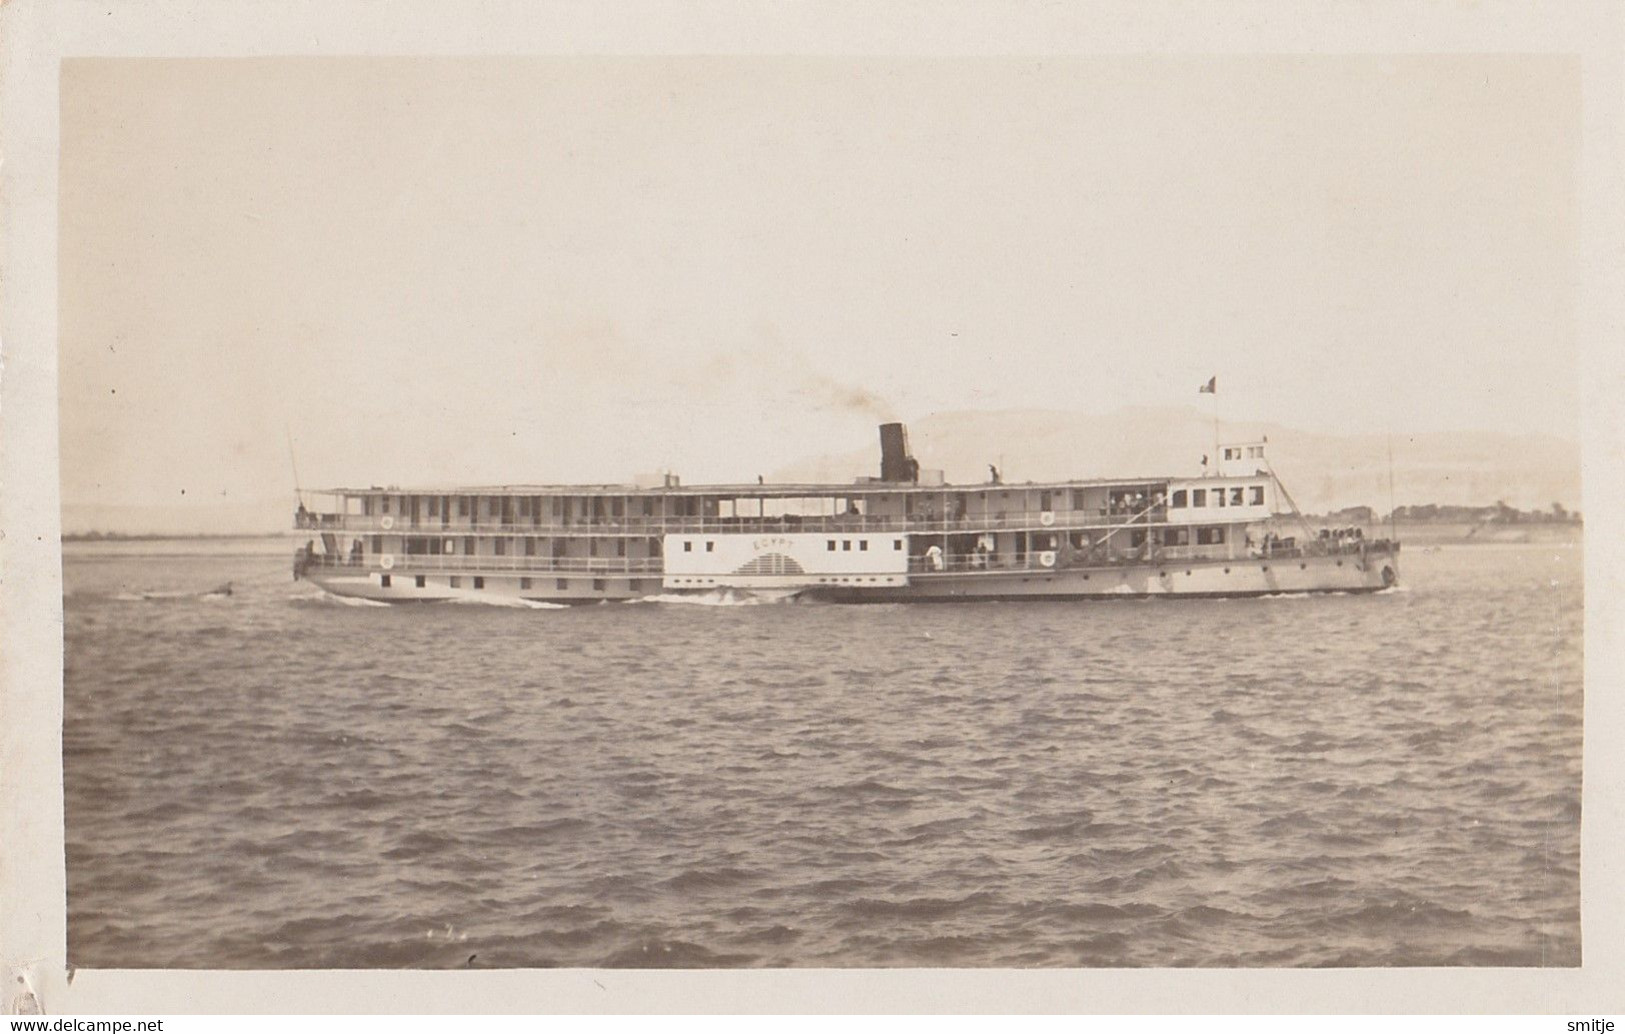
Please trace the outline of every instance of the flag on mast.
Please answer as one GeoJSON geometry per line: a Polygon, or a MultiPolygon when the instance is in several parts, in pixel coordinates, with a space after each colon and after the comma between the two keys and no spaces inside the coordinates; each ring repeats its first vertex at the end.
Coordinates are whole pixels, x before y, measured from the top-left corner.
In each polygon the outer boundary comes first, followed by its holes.
{"type": "Polygon", "coordinates": [[[1199,388],[1199,393],[1216,394],[1216,375],[1199,388]]]}

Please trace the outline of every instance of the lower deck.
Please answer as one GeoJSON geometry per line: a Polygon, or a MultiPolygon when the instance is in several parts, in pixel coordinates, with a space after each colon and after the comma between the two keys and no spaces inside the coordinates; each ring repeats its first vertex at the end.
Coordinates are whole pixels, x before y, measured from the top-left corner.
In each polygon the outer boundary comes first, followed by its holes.
{"type": "Polygon", "coordinates": [[[502,573],[478,574],[413,571],[404,565],[388,572],[319,566],[302,572],[304,578],[333,594],[387,602],[430,602],[463,599],[497,601],[506,599],[569,604],[704,596],[726,591],[847,603],[958,602],[1007,599],[1103,599],[1133,597],[1242,597],[1291,593],[1376,591],[1398,583],[1397,544],[1375,541],[1322,554],[1129,562],[1058,569],[916,571],[885,578],[834,580],[813,584],[765,576],[755,584],[717,584],[675,585],[657,575],[524,576],[502,573]]]}

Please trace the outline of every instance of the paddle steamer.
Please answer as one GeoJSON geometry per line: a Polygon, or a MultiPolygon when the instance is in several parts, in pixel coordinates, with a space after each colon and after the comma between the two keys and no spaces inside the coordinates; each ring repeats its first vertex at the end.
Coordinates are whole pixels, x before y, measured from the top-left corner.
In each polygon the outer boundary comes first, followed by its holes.
{"type": "Polygon", "coordinates": [[[728,593],[852,602],[933,602],[1040,598],[1239,597],[1286,593],[1372,592],[1398,583],[1398,542],[1366,538],[1360,529],[1314,529],[1304,520],[1265,457],[1265,441],[1222,445],[1205,475],[1006,484],[993,469],[986,484],[950,484],[912,458],[902,424],[881,426],[881,474],[846,484],[765,484],[686,486],[669,473],[620,485],[336,489],[301,495],[294,524],[308,538],[295,557],[294,574],[338,595],[390,602],[514,598],[563,604],[728,593]]]}

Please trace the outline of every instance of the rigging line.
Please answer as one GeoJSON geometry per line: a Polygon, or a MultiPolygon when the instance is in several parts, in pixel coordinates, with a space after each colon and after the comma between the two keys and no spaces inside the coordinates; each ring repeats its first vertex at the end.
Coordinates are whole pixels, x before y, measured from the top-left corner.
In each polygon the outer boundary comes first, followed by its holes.
{"type": "Polygon", "coordinates": [[[1267,455],[1263,459],[1268,470],[1283,498],[1285,498],[1293,514],[1300,522],[1305,532],[1307,540],[1312,543],[1316,537],[1314,530],[1299,508],[1274,469],[1271,461],[1267,455]]]}
{"type": "Polygon", "coordinates": [[[303,503],[301,484],[290,426],[285,423],[285,432],[290,458],[296,496],[299,502],[303,503]]]}
{"type": "Polygon", "coordinates": [[[1390,495],[1390,513],[1389,517],[1391,546],[1390,559],[1396,578],[1399,573],[1397,522],[1397,511],[1395,487],[1393,436],[1391,430],[1388,435],[1388,468],[1390,495]]]}

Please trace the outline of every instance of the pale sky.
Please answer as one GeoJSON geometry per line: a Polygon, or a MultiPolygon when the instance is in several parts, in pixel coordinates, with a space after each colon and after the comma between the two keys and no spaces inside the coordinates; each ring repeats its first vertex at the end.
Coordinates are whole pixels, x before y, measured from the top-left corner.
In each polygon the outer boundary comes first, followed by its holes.
{"type": "Polygon", "coordinates": [[[304,484],[624,480],[639,471],[672,466],[689,481],[736,480],[872,440],[876,421],[960,409],[1050,408],[1088,412],[1197,402],[1196,385],[1217,373],[1226,414],[1318,431],[1373,433],[1476,429],[1578,436],[1576,258],[1579,71],[1569,59],[1505,56],[1328,58],[845,59],[751,58],[76,60],[63,62],[61,154],[61,459],[64,503],[148,506],[190,498],[260,498],[289,490],[288,427],[304,484]]]}

